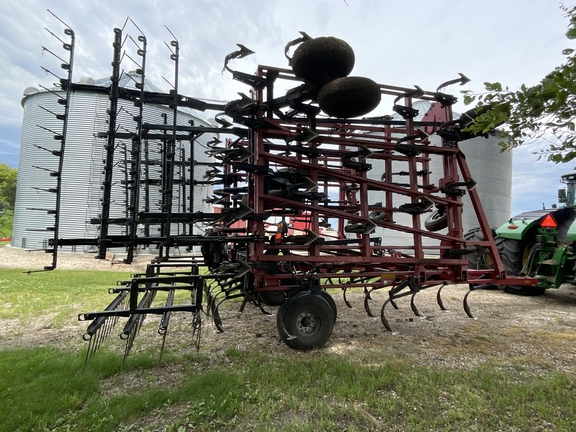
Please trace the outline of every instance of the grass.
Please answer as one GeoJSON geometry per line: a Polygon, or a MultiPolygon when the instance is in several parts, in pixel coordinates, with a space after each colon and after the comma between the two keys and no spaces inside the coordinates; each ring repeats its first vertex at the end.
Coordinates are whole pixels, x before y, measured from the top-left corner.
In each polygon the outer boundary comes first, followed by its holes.
{"type": "Polygon", "coordinates": [[[13,229],[13,210],[8,210],[0,215],[0,238],[11,237],[13,229]]]}
{"type": "MultiPolygon", "coordinates": [[[[576,428],[576,378],[570,374],[553,372],[541,375],[489,363],[469,370],[450,369],[394,359],[387,350],[375,361],[360,363],[333,352],[318,350],[286,356],[229,348],[215,356],[191,353],[170,353],[159,366],[156,354],[136,353],[123,366],[121,355],[102,349],[84,369],[84,349],[58,348],[54,346],[6,348],[0,347],[0,431],[175,431],[200,430],[285,431],[446,430],[450,431],[535,430],[571,431],[576,428]]],[[[51,326],[61,325],[81,310],[101,309],[109,299],[105,289],[128,275],[111,272],[64,271],[27,275],[18,270],[0,270],[0,319],[19,319],[23,324],[42,314],[49,314],[51,326]]]]}
{"type": "Polygon", "coordinates": [[[60,328],[70,316],[74,316],[81,310],[98,310],[102,308],[107,298],[106,289],[116,285],[117,280],[131,278],[128,273],[98,271],[64,271],[58,270],[50,272],[34,273],[27,273],[19,269],[0,269],[0,302],[10,306],[0,308],[0,318],[17,318],[24,323],[36,316],[48,314],[54,316],[49,324],[60,328]]]}
{"type": "Polygon", "coordinates": [[[117,356],[102,353],[83,371],[81,354],[64,354],[52,348],[0,351],[0,369],[5,379],[1,394],[2,431],[65,430],[99,431],[118,430],[235,430],[297,430],[304,431],[327,430],[513,430],[574,430],[575,381],[563,373],[548,377],[534,377],[520,382],[513,376],[484,366],[471,371],[431,370],[393,361],[370,367],[356,364],[318,352],[312,353],[306,359],[288,364],[276,358],[247,352],[226,351],[218,363],[200,355],[168,359],[168,365],[186,364],[170,387],[153,381],[158,365],[144,356],[136,356],[123,368],[117,356]],[[134,376],[148,377],[150,384],[142,389],[127,387],[113,396],[99,392],[103,382],[116,379],[118,387],[125,380],[133,381],[134,376]]]}

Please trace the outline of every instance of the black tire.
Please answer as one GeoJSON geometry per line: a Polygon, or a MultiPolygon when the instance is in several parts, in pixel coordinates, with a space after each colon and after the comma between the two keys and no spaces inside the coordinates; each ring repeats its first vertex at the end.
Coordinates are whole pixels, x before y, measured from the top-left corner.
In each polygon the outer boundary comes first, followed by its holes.
{"type": "MultiPolygon", "coordinates": [[[[521,275],[526,276],[530,276],[530,274],[521,274],[521,271],[524,266],[527,255],[532,243],[524,241],[506,238],[497,244],[501,260],[506,270],[508,276],[517,276],[521,275]]],[[[516,285],[505,285],[501,288],[506,292],[521,295],[544,295],[545,289],[541,287],[516,285]]]]}
{"type": "Polygon", "coordinates": [[[278,306],[283,304],[286,298],[284,291],[264,291],[259,293],[260,299],[265,305],[270,306],[278,306]]]}
{"type": "MultiPolygon", "coordinates": [[[[468,264],[468,268],[473,269],[486,269],[493,268],[493,265],[489,257],[481,253],[477,252],[475,253],[467,254],[468,264]]],[[[469,230],[464,236],[465,240],[470,241],[484,241],[485,238],[480,227],[469,230]]],[[[492,229],[492,234],[495,239],[496,236],[495,231],[492,229]]]]}
{"type": "Polygon", "coordinates": [[[446,211],[435,210],[434,212],[429,215],[424,224],[426,229],[433,232],[443,230],[441,229],[447,228],[448,224],[448,216],[446,211]]]}
{"type": "Polygon", "coordinates": [[[336,322],[337,318],[337,307],[335,301],[331,295],[327,292],[323,290],[319,292],[320,297],[321,296],[327,301],[331,308],[333,312],[334,316],[334,322],[336,322]]]}
{"type": "MultiPolygon", "coordinates": [[[[479,269],[489,269],[493,268],[493,264],[490,256],[479,252],[475,252],[466,255],[468,262],[468,268],[476,270],[479,269]]],[[[475,241],[484,241],[485,238],[480,227],[469,230],[464,236],[465,240],[474,242],[475,241]]],[[[493,228],[492,231],[492,235],[498,246],[498,242],[502,240],[502,238],[496,238],[496,234],[493,228]]],[[[495,285],[491,285],[486,287],[486,289],[496,289],[499,288],[495,285]]],[[[470,283],[470,288],[474,288],[476,285],[470,283]]]]}
{"type": "MultiPolygon", "coordinates": [[[[222,262],[228,260],[228,252],[224,243],[215,241],[216,242],[206,242],[202,243],[201,250],[205,263],[212,271],[220,266],[222,262]]],[[[217,233],[207,234],[207,237],[213,236],[217,235],[217,233]]]]}
{"type": "Polygon", "coordinates": [[[323,347],[331,336],[334,324],[334,315],[332,308],[322,295],[316,294],[300,294],[284,303],[278,311],[277,316],[277,327],[280,337],[286,345],[293,349],[304,350],[323,347]]]}

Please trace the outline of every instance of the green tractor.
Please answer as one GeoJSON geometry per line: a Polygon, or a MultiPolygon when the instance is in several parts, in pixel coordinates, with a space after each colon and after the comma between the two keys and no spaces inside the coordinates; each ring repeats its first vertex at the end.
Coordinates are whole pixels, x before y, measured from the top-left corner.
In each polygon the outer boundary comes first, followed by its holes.
{"type": "MultiPolygon", "coordinates": [[[[560,208],[545,209],[526,212],[515,216],[492,232],[502,265],[506,271],[506,277],[528,277],[537,279],[537,284],[525,285],[506,285],[506,278],[499,282],[497,286],[507,292],[524,295],[541,295],[549,288],[557,288],[566,283],[576,284],[576,208],[576,171],[560,176],[567,188],[558,190],[558,202],[565,205],[560,208]]],[[[490,269],[494,267],[492,258],[486,249],[478,247],[476,252],[467,255],[469,269],[490,269]]],[[[471,243],[485,241],[484,236],[479,227],[468,232],[465,237],[471,243]]]]}

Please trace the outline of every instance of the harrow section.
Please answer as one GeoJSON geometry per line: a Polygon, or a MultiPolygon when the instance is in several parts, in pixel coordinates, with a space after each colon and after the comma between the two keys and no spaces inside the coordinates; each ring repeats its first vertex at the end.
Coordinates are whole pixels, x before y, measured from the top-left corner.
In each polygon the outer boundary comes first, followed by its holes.
{"type": "MultiPolygon", "coordinates": [[[[173,312],[193,314],[193,344],[199,345],[202,310],[212,318],[218,330],[225,330],[219,307],[227,299],[242,298],[240,312],[250,302],[268,314],[267,307],[276,306],[278,334],[287,345],[298,350],[322,346],[329,340],[338,313],[330,292],[340,290],[348,307],[347,291],[364,291],[364,306],[369,317],[380,316],[386,330],[392,331],[384,311],[400,297],[411,296],[411,310],[419,316],[414,297],[422,290],[436,288],[438,304],[444,310],[440,290],[449,283],[469,283],[473,290],[502,280],[505,275],[466,160],[457,143],[472,136],[463,130],[476,115],[475,109],[454,121],[451,109],[457,98],[442,91],[449,86],[467,81],[465,76],[445,82],[434,91],[377,84],[367,78],[348,77],[351,67],[334,67],[354,61],[348,48],[339,50],[336,57],[326,60],[326,44],[344,42],[330,38],[311,39],[307,34],[287,45],[286,52],[298,45],[289,68],[260,66],[254,75],[230,69],[229,63],[253,53],[244,46],[225,57],[225,69],[248,88],[249,96],[224,104],[204,102],[178,94],[179,43],[175,38],[168,45],[174,68],[174,89],[168,94],[146,91],[145,74],[146,37],[139,35],[137,52],[141,59],[137,89],[120,88],[123,30],[115,29],[111,86],[99,87],[64,82],[70,89],[107,93],[110,100],[108,130],[98,134],[105,142],[103,210],[92,222],[100,227],[98,239],[54,239],[53,246],[88,244],[97,247],[100,259],[112,248],[127,248],[127,263],[133,260],[135,247],[155,245],[159,255],[146,271],[110,290],[115,297],[103,311],[80,314],[80,320],[91,321],[84,337],[89,343],[87,361],[109,335],[119,318],[127,320],[119,336],[126,341],[126,357],[146,315],[160,315],[158,331],[164,344],[173,312]],[[472,242],[464,239],[461,216],[463,195],[469,194],[485,240],[472,242]],[[215,127],[184,125],[177,121],[183,107],[217,112],[215,127]],[[127,197],[124,217],[112,217],[109,210],[115,174],[121,168],[127,197]],[[134,129],[128,132],[115,127],[120,99],[134,102],[134,129]],[[493,269],[468,270],[466,254],[480,250],[492,256],[493,269]],[[172,118],[157,122],[145,120],[142,107],[149,103],[171,108],[172,118]],[[161,191],[161,211],[151,211],[146,195],[155,186],[161,191]],[[393,115],[360,117],[388,100],[393,115]],[[372,310],[372,297],[378,290],[387,290],[387,298],[379,312],[372,310]],[[151,161],[145,150],[153,144],[160,146],[161,160],[151,161]],[[212,212],[194,211],[194,202],[203,199],[213,205],[212,212]],[[386,239],[391,232],[402,232],[405,240],[395,245],[386,239]],[[174,247],[191,252],[185,258],[170,254],[174,247]],[[214,138],[205,146],[198,144],[197,138],[207,134],[214,138]],[[162,175],[155,181],[147,173],[160,166],[162,175]],[[194,157],[202,151],[212,159],[202,163],[194,157]],[[117,150],[122,142],[126,151],[123,160],[119,161],[117,150]],[[427,112],[419,115],[419,101],[427,102],[427,112]],[[200,195],[207,184],[212,188],[211,196],[200,195]],[[126,228],[120,234],[111,234],[115,225],[126,228]],[[176,191],[187,200],[173,201],[176,191]],[[319,57],[327,62],[318,64],[309,59],[319,57]]],[[[467,315],[472,316],[467,301],[469,292],[463,301],[467,315]]]]}

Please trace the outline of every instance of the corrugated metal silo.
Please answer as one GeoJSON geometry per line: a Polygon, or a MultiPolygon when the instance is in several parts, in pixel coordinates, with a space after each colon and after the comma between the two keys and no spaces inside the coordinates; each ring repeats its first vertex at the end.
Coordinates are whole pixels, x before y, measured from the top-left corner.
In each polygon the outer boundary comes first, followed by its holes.
{"type": "MultiPolygon", "coordinates": [[[[485,213],[490,224],[494,226],[498,226],[510,217],[511,208],[512,176],[512,154],[508,152],[501,153],[499,143],[503,138],[501,134],[497,133],[486,138],[479,137],[459,142],[459,146],[464,154],[473,178],[477,183],[477,190],[485,213]]],[[[411,245],[414,239],[411,234],[396,230],[377,228],[373,235],[383,237],[385,245],[411,245]]],[[[468,194],[463,197],[463,209],[462,218],[464,233],[478,225],[475,211],[470,201],[468,194]]],[[[429,163],[430,179],[431,183],[437,184],[444,171],[441,157],[431,157],[429,163]]],[[[394,182],[403,183],[408,183],[407,177],[397,173],[408,172],[407,162],[394,161],[392,167],[394,182]]],[[[368,177],[375,180],[380,180],[385,171],[383,161],[371,158],[372,169],[368,173],[368,177]]],[[[418,101],[413,105],[420,113],[413,121],[419,121],[431,109],[432,103],[425,101],[418,101]]],[[[394,215],[396,224],[410,226],[412,215],[398,212],[394,215]]],[[[408,197],[394,194],[392,206],[397,207],[408,202],[408,197]]],[[[383,200],[376,192],[368,191],[371,205],[383,200]]],[[[424,237],[421,242],[426,246],[433,246],[439,244],[435,239],[424,237]]],[[[440,138],[434,135],[430,137],[432,147],[439,144],[440,138]]],[[[431,213],[425,213],[420,216],[422,229],[426,219],[431,213]]],[[[458,119],[458,113],[453,116],[458,119]]]]}
{"type": "MultiPolygon", "coordinates": [[[[23,95],[22,104],[24,110],[12,246],[30,249],[44,249],[53,233],[44,230],[54,225],[54,216],[46,211],[54,208],[55,194],[49,191],[56,184],[53,172],[57,171],[58,157],[51,153],[60,149],[60,142],[54,139],[54,135],[61,133],[62,123],[52,114],[62,112],[62,107],[58,102],[59,96],[65,96],[61,91],[39,91],[29,87],[23,95]]],[[[107,131],[109,99],[106,93],[92,91],[73,91],[69,101],[70,106],[62,175],[59,238],[97,238],[99,225],[90,224],[90,220],[101,216],[101,200],[106,138],[98,137],[98,133],[107,131]]],[[[162,141],[156,140],[143,140],[143,157],[149,162],[142,167],[150,181],[139,189],[141,210],[159,211],[162,194],[160,186],[162,141]]],[[[131,140],[117,139],[114,160],[121,169],[114,169],[110,217],[126,217],[127,192],[124,166],[128,164],[131,140]]],[[[190,194],[190,177],[193,170],[194,179],[201,180],[207,168],[180,164],[175,168],[174,201],[175,211],[182,211],[190,194]]],[[[176,148],[182,160],[208,162],[213,160],[203,152],[207,144],[215,136],[206,134],[195,139],[194,150],[189,142],[178,142],[176,148]]],[[[118,130],[122,132],[134,131],[135,123],[133,117],[138,115],[138,110],[131,101],[120,99],[117,120],[118,130]]],[[[144,104],[143,123],[172,124],[173,110],[160,105],[144,104]]],[[[192,210],[188,206],[187,211],[211,211],[210,206],[202,199],[211,195],[211,185],[196,187],[192,210]]],[[[178,111],[177,125],[213,126],[188,109],[178,111]]],[[[133,83],[140,78],[133,73],[123,75],[120,86],[133,89],[133,83]]],[[[94,81],[89,78],[82,78],[80,83],[105,87],[110,84],[107,79],[94,81]]],[[[125,227],[110,225],[110,234],[125,234],[125,227]]],[[[157,91],[155,87],[147,83],[146,90],[157,91]]],[[[73,246],[62,250],[76,250],[73,246]]],[[[147,227],[154,233],[155,226],[147,227]]],[[[87,246],[82,251],[91,251],[87,246]]]]}

